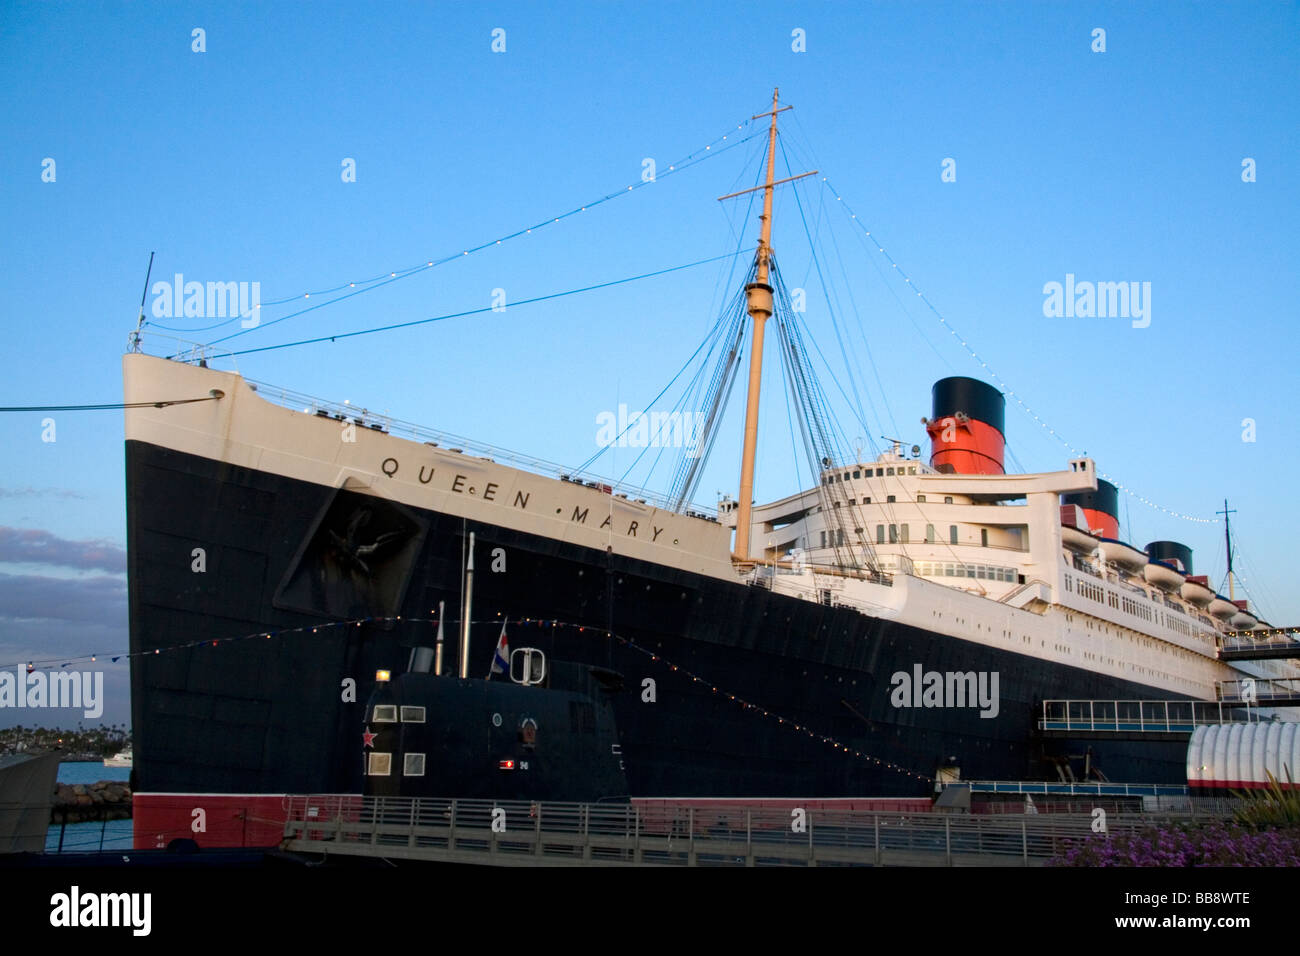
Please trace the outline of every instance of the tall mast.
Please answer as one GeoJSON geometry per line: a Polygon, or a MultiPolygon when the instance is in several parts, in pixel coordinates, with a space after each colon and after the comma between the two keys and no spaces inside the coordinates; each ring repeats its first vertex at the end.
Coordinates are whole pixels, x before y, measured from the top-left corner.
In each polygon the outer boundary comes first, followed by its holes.
{"type": "Polygon", "coordinates": [[[752,320],[751,355],[735,541],[735,555],[742,560],[749,558],[751,513],[758,423],[765,322],[773,312],[773,289],[769,283],[771,246],[771,224],[774,183],[777,116],[783,109],[778,107],[779,88],[774,88],[770,124],[763,212],[761,216],[761,231],[757,252],[756,282],[746,285],[747,310],[752,320]]]}
{"type": "Polygon", "coordinates": [[[756,281],[746,286],[747,310],[752,320],[752,335],[748,391],[737,518],[734,558],[741,561],[751,561],[749,553],[755,455],[756,450],[765,322],[773,313],[773,289],[769,282],[770,274],[772,206],[774,187],[816,174],[817,169],[775,182],[775,152],[778,114],[792,108],[779,106],[779,88],[774,88],[771,112],[750,117],[754,119],[771,116],[765,185],[743,190],[719,197],[720,201],[764,189],[764,206],[761,218],[761,231],[756,254],[756,281]]]}
{"type": "Polygon", "coordinates": [[[1230,595],[1230,600],[1235,600],[1235,593],[1232,552],[1230,533],[1230,514],[1235,513],[1235,509],[1229,509],[1226,497],[1224,510],[1218,513],[1223,515],[1225,519],[1225,543],[1227,559],[1227,573],[1230,595]]]}

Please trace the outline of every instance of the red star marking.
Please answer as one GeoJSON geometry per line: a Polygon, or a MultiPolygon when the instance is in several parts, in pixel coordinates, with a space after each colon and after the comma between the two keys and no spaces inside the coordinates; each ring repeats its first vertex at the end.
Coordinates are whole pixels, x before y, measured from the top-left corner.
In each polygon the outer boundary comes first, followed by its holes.
{"type": "Polygon", "coordinates": [[[363,749],[367,747],[373,748],[374,741],[377,735],[376,733],[372,732],[367,728],[363,733],[363,749]]]}

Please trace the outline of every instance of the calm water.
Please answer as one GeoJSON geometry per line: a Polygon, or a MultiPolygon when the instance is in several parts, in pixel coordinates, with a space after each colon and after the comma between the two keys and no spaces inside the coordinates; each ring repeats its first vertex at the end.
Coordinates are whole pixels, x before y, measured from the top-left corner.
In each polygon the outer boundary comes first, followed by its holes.
{"type": "Polygon", "coordinates": [[[61,762],[59,768],[57,779],[59,783],[74,784],[91,784],[102,780],[127,782],[129,778],[130,768],[104,767],[101,762],[61,762]]]}
{"type": "MultiPolygon", "coordinates": [[[[61,829],[64,852],[93,852],[102,849],[132,849],[132,819],[92,822],[51,826],[47,834],[46,852],[58,852],[61,829]]],[[[131,769],[104,767],[101,762],[62,762],[59,767],[57,779],[59,783],[72,784],[90,784],[103,780],[127,782],[131,769]]]]}

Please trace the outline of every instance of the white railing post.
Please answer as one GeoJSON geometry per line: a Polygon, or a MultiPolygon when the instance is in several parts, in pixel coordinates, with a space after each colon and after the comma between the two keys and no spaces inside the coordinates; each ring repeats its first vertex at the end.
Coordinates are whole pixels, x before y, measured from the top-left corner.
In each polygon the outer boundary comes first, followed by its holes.
{"type": "Polygon", "coordinates": [[[810,865],[815,865],[815,852],[813,840],[813,830],[814,832],[813,816],[810,809],[807,817],[808,831],[808,843],[809,861],[810,865]]]}
{"type": "Polygon", "coordinates": [[[688,866],[695,866],[694,829],[694,806],[688,808],[688,857],[687,862],[688,866]]]}
{"type": "Polygon", "coordinates": [[[752,841],[752,808],[746,806],[746,865],[751,867],[755,865],[752,841]]]}

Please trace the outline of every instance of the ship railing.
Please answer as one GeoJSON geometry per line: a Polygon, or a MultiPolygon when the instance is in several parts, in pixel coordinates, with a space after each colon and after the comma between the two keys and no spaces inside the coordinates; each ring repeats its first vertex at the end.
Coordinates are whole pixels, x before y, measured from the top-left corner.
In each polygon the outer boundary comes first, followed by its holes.
{"type": "Polygon", "coordinates": [[[1051,699],[1043,701],[1039,729],[1046,731],[1081,731],[1115,733],[1191,733],[1197,726],[1259,720],[1259,713],[1252,708],[1223,699],[1214,701],[1176,700],[1086,700],[1051,699]]]}
{"type": "MultiPolygon", "coordinates": [[[[1079,841],[1092,839],[1092,812],[958,814],[926,808],[914,811],[759,805],[744,801],[646,801],[615,803],[567,803],[337,795],[288,797],[284,847],[294,852],[505,864],[550,863],[696,865],[1039,865],[1079,841]]],[[[1186,809],[1168,809],[1156,814],[1117,809],[1107,817],[1109,834],[1133,832],[1164,819],[1186,819],[1186,809]]]]}
{"type": "Polygon", "coordinates": [[[236,352],[212,345],[196,342],[147,328],[140,332],[132,331],[128,337],[128,351],[154,355],[185,364],[208,366],[217,361],[228,363],[233,371],[239,374],[236,352]]]}
{"type": "Polygon", "coordinates": [[[1088,574],[1099,579],[1104,579],[1103,575],[1091,565],[1083,561],[1076,556],[1072,556],[1073,568],[1077,571],[1088,574]]]}
{"type": "Polygon", "coordinates": [[[1300,678],[1272,678],[1243,677],[1238,679],[1220,681],[1216,682],[1216,693],[1220,700],[1226,704],[1241,706],[1251,705],[1258,706],[1300,706],[1300,678]]]}
{"type": "MultiPolygon", "coordinates": [[[[592,488],[636,503],[651,504],[658,509],[676,513],[675,501],[640,487],[625,485],[614,479],[566,467],[560,464],[452,433],[433,429],[344,401],[336,402],[272,384],[246,378],[245,382],[267,401],[292,410],[406,438],[456,453],[478,456],[537,474],[592,488]]],[[[234,352],[150,331],[141,334],[141,352],[147,345],[149,354],[158,354],[171,360],[196,365],[229,360],[235,372],[239,373],[234,352]]],[[[716,509],[692,503],[680,513],[714,522],[718,521],[716,509]]]]}

